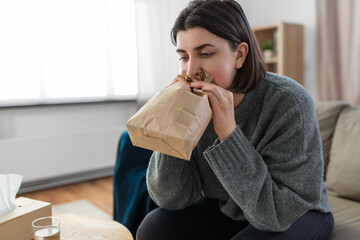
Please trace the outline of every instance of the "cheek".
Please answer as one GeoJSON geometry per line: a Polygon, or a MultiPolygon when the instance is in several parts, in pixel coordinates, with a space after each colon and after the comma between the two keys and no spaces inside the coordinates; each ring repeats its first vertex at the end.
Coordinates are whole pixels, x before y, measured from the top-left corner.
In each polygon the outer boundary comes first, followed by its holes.
{"type": "Polygon", "coordinates": [[[236,73],[235,62],[235,58],[236,56],[231,52],[222,55],[217,58],[216,61],[212,62],[211,66],[208,67],[212,68],[208,70],[210,74],[214,77],[215,83],[219,86],[225,89],[228,89],[232,83],[235,77],[236,73]]]}
{"type": "Polygon", "coordinates": [[[214,71],[209,71],[209,72],[214,78],[216,84],[221,87],[225,89],[227,89],[231,84],[235,76],[236,71],[235,68],[232,68],[228,65],[224,65],[220,66],[215,67],[217,68],[211,69],[214,71]]]}

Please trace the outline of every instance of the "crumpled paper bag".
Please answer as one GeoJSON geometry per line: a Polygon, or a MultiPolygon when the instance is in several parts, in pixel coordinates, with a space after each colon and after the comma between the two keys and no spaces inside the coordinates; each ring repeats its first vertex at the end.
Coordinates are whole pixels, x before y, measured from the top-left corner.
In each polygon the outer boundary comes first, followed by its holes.
{"type": "Polygon", "coordinates": [[[196,146],[212,117],[212,113],[207,95],[201,90],[194,89],[193,92],[185,90],[187,85],[184,87],[184,83],[178,82],[158,92],[153,98],[152,98],[133,116],[127,121],[126,126],[133,145],[159,152],[186,160],[190,159],[192,151],[196,146]]]}
{"type": "Polygon", "coordinates": [[[15,200],[16,196],[21,184],[23,177],[22,175],[14,174],[0,174],[0,216],[5,214],[17,208],[15,204],[15,200]]]}

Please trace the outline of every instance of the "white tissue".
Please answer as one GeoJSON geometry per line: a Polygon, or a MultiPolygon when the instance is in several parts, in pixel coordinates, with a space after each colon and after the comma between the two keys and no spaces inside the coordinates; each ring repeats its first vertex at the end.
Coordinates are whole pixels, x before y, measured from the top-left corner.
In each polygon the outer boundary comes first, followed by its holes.
{"type": "Polygon", "coordinates": [[[20,187],[23,176],[16,174],[0,174],[0,216],[5,214],[15,209],[16,209],[15,200],[18,191],[20,187]]]}

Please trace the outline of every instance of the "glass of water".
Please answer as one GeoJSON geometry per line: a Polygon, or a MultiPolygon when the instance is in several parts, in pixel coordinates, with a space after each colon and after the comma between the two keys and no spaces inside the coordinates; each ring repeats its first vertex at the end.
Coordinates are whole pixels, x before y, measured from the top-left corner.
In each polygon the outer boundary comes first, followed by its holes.
{"type": "Polygon", "coordinates": [[[37,219],[32,222],[32,227],[34,235],[34,240],[60,240],[60,218],[58,217],[54,217],[50,216],[48,217],[44,217],[37,219]]]}

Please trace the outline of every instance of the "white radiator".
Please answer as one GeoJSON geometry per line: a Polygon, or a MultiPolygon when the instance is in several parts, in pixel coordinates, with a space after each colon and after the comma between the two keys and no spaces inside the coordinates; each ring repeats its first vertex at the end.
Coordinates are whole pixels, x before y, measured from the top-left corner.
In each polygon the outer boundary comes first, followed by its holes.
{"type": "Polygon", "coordinates": [[[41,136],[25,137],[13,139],[0,139],[0,173],[17,173],[24,176],[23,182],[20,193],[74,182],[82,180],[86,180],[101,176],[111,175],[115,162],[118,142],[121,132],[125,129],[119,128],[107,128],[75,132],[64,134],[41,136]]]}

